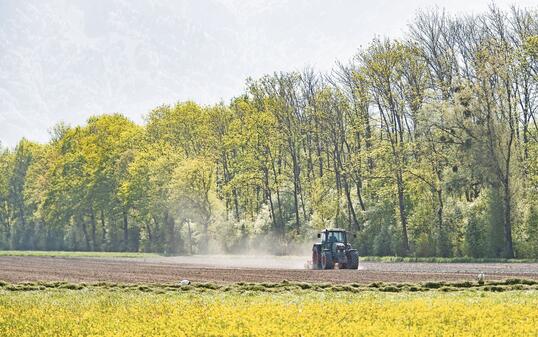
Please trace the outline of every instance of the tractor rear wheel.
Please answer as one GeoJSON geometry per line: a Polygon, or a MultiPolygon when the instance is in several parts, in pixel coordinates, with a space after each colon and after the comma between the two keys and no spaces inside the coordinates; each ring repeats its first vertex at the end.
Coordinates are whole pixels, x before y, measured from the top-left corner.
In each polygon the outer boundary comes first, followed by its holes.
{"type": "Polygon", "coordinates": [[[358,269],[359,261],[358,251],[350,251],[348,257],[348,261],[347,266],[346,264],[347,269],[358,269]]]}
{"type": "Polygon", "coordinates": [[[332,258],[332,254],[329,252],[322,252],[321,259],[322,269],[326,270],[329,269],[334,269],[334,262],[332,258]]]}

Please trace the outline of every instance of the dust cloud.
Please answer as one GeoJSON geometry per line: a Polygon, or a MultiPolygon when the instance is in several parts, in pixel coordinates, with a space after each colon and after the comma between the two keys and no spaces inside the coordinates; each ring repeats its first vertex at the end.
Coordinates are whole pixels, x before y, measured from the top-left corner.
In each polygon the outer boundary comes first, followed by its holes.
{"type": "Polygon", "coordinates": [[[237,268],[258,268],[281,269],[304,269],[306,262],[312,257],[308,256],[283,256],[261,255],[194,255],[190,256],[177,256],[167,257],[147,258],[143,260],[146,262],[169,263],[175,263],[185,265],[190,265],[202,267],[237,268]]]}

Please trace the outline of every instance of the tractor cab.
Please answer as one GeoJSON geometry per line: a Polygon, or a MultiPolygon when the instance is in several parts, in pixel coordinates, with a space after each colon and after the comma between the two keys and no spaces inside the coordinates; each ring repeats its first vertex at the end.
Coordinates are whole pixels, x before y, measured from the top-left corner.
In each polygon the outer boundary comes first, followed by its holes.
{"type": "Polygon", "coordinates": [[[322,241],[313,245],[312,262],[315,269],[333,269],[337,264],[340,269],[358,269],[358,254],[357,250],[352,248],[348,241],[348,233],[342,229],[336,228],[334,229],[324,229],[316,236],[322,241]]]}
{"type": "Polygon", "coordinates": [[[347,244],[347,238],[346,231],[341,229],[326,229],[319,233],[318,234],[318,238],[321,238],[321,244],[342,243],[347,244]]]}

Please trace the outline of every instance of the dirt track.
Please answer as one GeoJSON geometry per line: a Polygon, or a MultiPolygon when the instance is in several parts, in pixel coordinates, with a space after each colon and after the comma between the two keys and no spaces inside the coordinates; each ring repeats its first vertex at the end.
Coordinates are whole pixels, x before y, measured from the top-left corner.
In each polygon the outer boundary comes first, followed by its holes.
{"type": "Polygon", "coordinates": [[[241,282],[279,282],[285,280],[291,281],[344,283],[399,282],[475,280],[479,272],[484,272],[488,280],[512,278],[523,278],[538,279],[538,264],[444,264],[422,263],[379,263],[363,262],[359,270],[341,270],[327,271],[292,269],[285,269],[285,267],[274,267],[270,269],[256,268],[230,263],[230,266],[222,266],[222,261],[215,263],[193,264],[187,263],[181,258],[163,258],[141,259],[78,258],[38,257],[0,257],[0,280],[11,282],[45,281],[94,282],[100,281],[132,283],[137,282],[175,282],[182,279],[187,279],[197,282],[216,282],[220,283],[241,282]]]}

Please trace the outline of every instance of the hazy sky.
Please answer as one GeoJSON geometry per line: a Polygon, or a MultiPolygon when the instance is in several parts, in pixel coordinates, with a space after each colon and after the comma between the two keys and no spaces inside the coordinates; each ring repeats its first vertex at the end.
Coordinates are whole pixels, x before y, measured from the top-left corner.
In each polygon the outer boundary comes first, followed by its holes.
{"type": "MultiPolygon", "coordinates": [[[[226,101],[243,92],[244,79],[283,70],[298,70],[310,65],[322,71],[329,70],[336,60],[348,61],[361,45],[366,45],[375,36],[401,37],[417,9],[437,6],[455,14],[476,13],[486,10],[491,0],[469,0],[366,1],[358,0],[191,0],[147,0],[0,0],[0,140],[3,145],[14,146],[21,137],[43,142],[48,140],[48,130],[59,121],[81,125],[90,115],[120,112],[140,123],[147,112],[158,105],[191,99],[204,104],[226,101]]],[[[520,6],[536,6],[536,0],[499,1],[495,3],[503,9],[514,3],[520,6]]]]}

